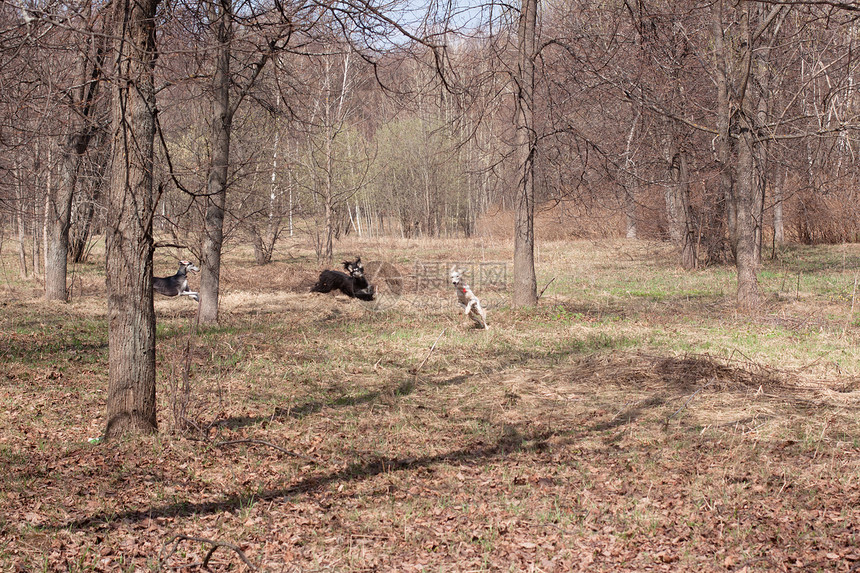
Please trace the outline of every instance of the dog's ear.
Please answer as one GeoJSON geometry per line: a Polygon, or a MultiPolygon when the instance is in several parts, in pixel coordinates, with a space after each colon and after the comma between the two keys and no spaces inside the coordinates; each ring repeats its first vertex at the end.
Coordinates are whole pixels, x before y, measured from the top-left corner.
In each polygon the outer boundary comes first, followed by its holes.
{"type": "Polygon", "coordinates": [[[359,266],[361,265],[361,260],[360,256],[356,258],[355,264],[359,266]]]}
{"type": "Polygon", "coordinates": [[[347,261],[343,261],[342,263],[343,267],[347,270],[349,270],[352,264],[351,262],[347,261]]]}

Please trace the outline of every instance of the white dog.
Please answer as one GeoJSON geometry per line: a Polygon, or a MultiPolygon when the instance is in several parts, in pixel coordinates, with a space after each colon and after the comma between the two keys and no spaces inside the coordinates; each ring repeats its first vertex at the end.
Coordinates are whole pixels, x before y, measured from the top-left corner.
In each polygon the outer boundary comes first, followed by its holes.
{"type": "Polygon", "coordinates": [[[463,307],[465,315],[469,316],[477,325],[485,330],[489,328],[486,321],[486,312],[482,307],[480,301],[467,284],[462,281],[463,271],[453,266],[450,273],[451,283],[457,289],[457,293],[459,304],[463,307]]]}

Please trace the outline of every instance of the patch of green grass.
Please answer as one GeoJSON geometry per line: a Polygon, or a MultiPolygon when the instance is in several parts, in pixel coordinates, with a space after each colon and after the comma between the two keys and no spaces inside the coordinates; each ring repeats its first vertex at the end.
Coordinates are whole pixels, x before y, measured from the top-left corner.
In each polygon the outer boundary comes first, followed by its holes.
{"type": "Polygon", "coordinates": [[[19,361],[25,364],[54,364],[62,370],[67,361],[89,364],[101,362],[107,357],[107,332],[106,325],[103,321],[89,320],[71,322],[64,320],[43,320],[37,321],[19,321],[13,327],[13,334],[4,335],[0,333],[2,344],[2,355],[13,361],[19,361]]]}

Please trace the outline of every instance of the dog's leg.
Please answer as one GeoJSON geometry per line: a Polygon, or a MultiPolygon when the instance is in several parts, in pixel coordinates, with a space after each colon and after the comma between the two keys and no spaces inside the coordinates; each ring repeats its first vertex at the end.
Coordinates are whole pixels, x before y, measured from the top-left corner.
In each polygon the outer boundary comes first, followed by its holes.
{"type": "Polygon", "coordinates": [[[483,327],[486,331],[489,327],[486,320],[486,312],[483,308],[479,308],[479,312],[482,320],[483,326],[483,327]]]}
{"type": "Polygon", "coordinates": [[[199,294],[198,292],[190,291],[185,291],[180,293],[179,292],[179,296],[188,296],[188,297],[193,299],[198,302],[199,302],[199,294]]]}
{"type": "Polygon", "coordinates": [[[471,299],[468,303],[468,304],[464,306],[464,314],[468,315],[471,311],[476,302],[476,299],[471,299]]]}
{"type": "Polygon", "coordinates": [[[479,319],[473,317],[476,323],[484,329],[488,329],[488,326],[486,322],[486,312],[481,305],[479,300],[475,298],[475,304],[474,311],[475,309],[475,314],[479,319]]]}
{"type": "Polygon", "coordinates": [[[480,328],[485,328],[486,324],[484,316],[476,306],[470,316],[470,317],[480,328]]]}

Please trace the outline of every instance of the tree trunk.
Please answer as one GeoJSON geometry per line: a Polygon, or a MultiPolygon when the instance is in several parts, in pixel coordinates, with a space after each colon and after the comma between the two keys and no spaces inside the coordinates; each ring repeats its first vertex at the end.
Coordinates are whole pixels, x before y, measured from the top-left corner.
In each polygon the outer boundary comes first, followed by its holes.
{"type": "MultiPolygon", "coordinates": [[[[325,144],[326,160],[324,208],[324,230],[325,234],[323,255],[328,264],[332,264],[333,256],[334,216],[334,206],[333,141],[335,136],[333,123],[334,119],[329,115],[330,111],[328,105],[326,105],[326,137],[325,144]]],[[[330,74],[331,67],[327,64],[327,74],[330,74]]],[[[329,80],[325,81],[328,85],[329,80]]]]}
{"type": "Polygon", "coordinates": [[[83,262],[87,253],[87,245],[90,239],[92,232],[92,225],[95,214],[95,204],[100,198],[100,192],[97,187],[91,199],[79,206],[78,215],[74,218],[76,219],[75,228],[77,232],[73,233],[69,241],[69,254],[72,261],[77,263],[83,262]]]}
{"type": "Polygon", "coordinates": [[[252,243],[254,250],[255,261],[257,265],[263,266],[270,262],[270,257],[267,256],[266,248],[263,239],[261,231],[253,224],[249,232],[249,237],[252,243]]]}
{"type": "Polygon", "coordinates": [[[292,237],[294,236],[293,216],[294,209],[293,194],[293,185],[295,176],[292,169],[289,172],[289,179],[288,202],[288,222],[289,236],[292,237]]]}
{"type": "Polygon", "coordinates": [[[717,159],[721,168],[721,186],[726,199],[727,219],[730,242],[736,264],[738,285],[737,300],[740,307],[749,310],[755,309],[760,303],[760,291],[757,279],[758,264],[756,242],[756,227],[761,219],[756,213],[760,200],[760,182],[755,173],[757,136],[754,130],[754,112],[750,112],[750,100],[751,66],[753,35],[747,6],[739,6],[741,11],[732,29],[745,35],[744,41],[728,45],[724,38],[723,10],[727,7],[720,1],[715,6],[712,20],[716,62],[716,81],[718,93],[717,125],[719,134],[717,140],[717,159]]]}
{"type": "Polygon", "coordinates": [[[689,171],[686,155],[683,151],[677,149],[677,145],[669,144],[674,152],[669,167],[669,182],[666,193],[666,202],[672,240],[681,250],[681,263],[684,269],[693,269],[697,267],[696,236],[695,227],[690,202],[690,194],[689,171]]]}
{"type": "Polygon", "coordinates": [[[723,2],[718,2],[712,9],[712,32],[714,39],[714,55],[715,79],[717,91],[717,105],[716,124],[718,135],[715,141],[716,160],[720,170],[719,182],[720,192],[725,205],[726,226],[733,257],[735,256],[736,234],[736,221],[732,198],[734,182],[731,162],[733,154],[734,146],[730,133],[730,126],[732,119],[729,96],[729,76],[728,61],[729,57],[723,35],[723,2]]]}
{"type": "Polygon", "coordinates": [[[20,167],[16,160],[15,173],[16,206],[15,215],[18,239],[19,268],[21,278],[27,278],[28,274],[28,268],[26,248],[27,239],[26,234],[26,221],[25,217],[26,209],[26,200],[23,180],[20,167]]]}
{"type": "Polygon", "coordinates": [[[786,178],[784,178],[774,186],[774,192],[773,222],[774,236],[774,242],[775,246],[780,246],[785,242],[784,227],[783,202],[783,187],[786,181],[786,178]]]}
{"type": "Polygon", "coordinates": [[[230,62],[232,31],[232,17],[230,0],[219,0],[217,5],[214,1],[210,6],[210,19],[215,29],[215,37],[217,48],[213,86],[214,94],[212,132],[212,159],[207,184],[208,195],[205,216],[205,233],[202,257],[198,319],[201,324],[217,324],[220,283],[221,254],[223,243],[223,224],[226,204],[227,182],[232,121],[233,112],[230,107],[230,62]]]}
{"type": "Polygon", "coordinates": [[[93,119],[96,98],[99,90],[105,51],[103,46],[104,38],[100,37],[95,48],[95,62],[88,72],[86,59],[82,62],[80,88],[72,107],[70,131],[59,146],[61,154],[59,188],[49,190],[46,218],[48,232],[45,257],[45,297],[49,300],[67,300],[67,264],[70,244],[69,233],[71,227],[72,203],[83,159],[95,132],[93,119]]]}
{"type": "Polygon", "coordinates": [[[263,260],[257,262],[260,264],[267,264],[271,262],[275,244],[280,231],[281,221],[281,215],[280,208],[276,216],[275,209],[279,208],[280,202],[278,199],[279,192],[277,182],[277,163],[279,147],[279,125],[276,119],[276,130],[272,162],[271,187],[269,197],[265,240],[260,239],[264,246],[263,253],[263,260]]]}
{"type": "MultiPolygon", "coordinates": [[[[32,256],[33,272],[35,276],[41,275],[41,253],[40,230],[39,222],[42,220],[40,210],[39,200],[35,195],[32,204],[33,208],[31,222],[32,220],[32,256]]],[[[37,176],[35,188],[38,189],[38,178],[37,176]]]]}
{"type": "Polygon", "coordinates": [[[623,179],[623,197],[622,199],[625,218],[626,239],[637,239],[637,231],[636,202],[639,188],[637,168],[633,155],[633,143],[636,135],[641,114],[641,110],[637,107],[628,135],[625,151],[625,163],[623,179]]]}
{"type": "Polygon", "coordinates": [[[625,235],[627,239],[634,240],[638,238],[636,207],[636,199],[638,188],[638,183],[631,181],[628,186],[624,189],[624,195],[625,235]]]}
{"type": "Polygon", "coordinates": [[[47,170],[45,186],[44,201],[42,212],[42,251],[45,258],[43,267],[47,273],[47,255],[49,239],[48,237],[50,224],[49,216],[51,196],[53,185],[53,159],[52,146],[48,144],[47,157],[47,170]]]}
{"type": "Polygon", "coordinates": [[[94,223],[96,219],[96,206],[101,204],[109,158],[109,147],[103,139],[104,132],[100,129],[90,146],[95,152],[96,163],[89,193],[79,193],[78,196],[86,196],[84,200],[79,202],[73,214],[73,224],[70,230],[69,243],[69,257],[72,262],[79,263],[84,261],[88,253],[89,242],[93,232],[94,223]]]}
{"type": "Polygon", "coordinates": [[[535,127],[533,101],[535,81],[537,0],[522,0],[518,29],[518,67],[516,77],[516,156],[519,178],[515,194],[515,221],[514,236],[513,303],[514,307],[529,307],[537,305],[537,289],[534,259],[535,157],[537,140],[535,127]]]}
{"type": "Polygon", "coordinates": [[[333,198],[331,186],[330,174],[326,184],[328,188],[324,200],[324,232],[322,254],[323,259],[330,265],[333,259],[334,216],[333,211],[333,198]]]}
{"type": "MultiPolygon", "coordinates": [[[[753,213],[755,221],[756,265],[761,264],[764,221],[764,210],[767,188],[769,184],[771,147],[767,125],[772,112],[771,108],[774,98],[771,73],[771,52],[786,15],[786,11],[772,7],[758,5],[753,8],[757,11],[758,20],[771,22],[769,32],[763,36],[769,43],[753,51],[752,75],[754,75],[753,88],[751,96],[754,102],[750,104],[750,117],[754,117],[754,165],[753,180],[756,185],[753,207],[753,213]],[[776,10],[776,16],[771,15],[771,10],[776,10]]],[[[781,200],[778,208],[781,212],[781,200]]],[[[773,233],[777,233],[775,224],[773,233]]]]}
{"type": "Polygon", "coordinates": [[[106,284],[108,297],[109,339],[109,381],[105,438],[110,439],[128,432],[157,432],[155,369],[155,318],[152,287],[152,258],[153,250],[152,223],[155,206],[153,191],[155,112],[154,68],[156,57],[155,15],[159,0],[116,0],[114,14],[116,77],[113,83],[113,165],[108,200],[108,222],[106,245],[106,284]]]}
{"type": "Polygon", "coordinates": [[[683,183],[680,174],[680,153],[669,154],[668,168],[666,172],[668,181],[666,185],[665,200],[668,231],[670,242],[679,246],[683,244],[686,217],[683,194],[687,192],[683,187],[683,183]]]}
{"type": "Polygon", "coordinates": [[[45,256],[46,261],[45,276],[45,297],[49,300],[67,301],[67,265],[69,249],[69,233],[71,222],[72,201],[77,182],[82,156],[88,144],[88,137],[79,131],[69,136],[61,147],[60,179],[58,188],[49,190],[48,211],[46,215],[48,222],[48,238],[45,256]]]}
{"type": "Polygon", "coordinates": [[[758,266],[755,213],[759,191],[755,172],[754,141],[755,137],[750,130],[744,128],[738,148],[736,192],[734,198],[737,221],[735,238],[736,264],[738,276],[738,288],[737,297],[738,303],[742,308],[751,309],[758,307],[760,299],[760,291],[757,279],[758,266]]]}

